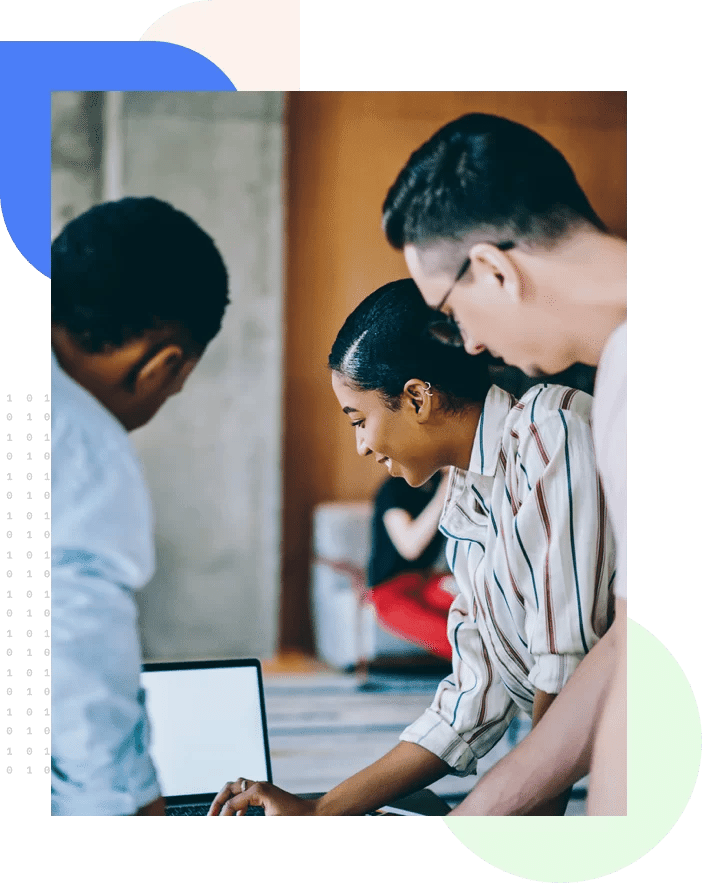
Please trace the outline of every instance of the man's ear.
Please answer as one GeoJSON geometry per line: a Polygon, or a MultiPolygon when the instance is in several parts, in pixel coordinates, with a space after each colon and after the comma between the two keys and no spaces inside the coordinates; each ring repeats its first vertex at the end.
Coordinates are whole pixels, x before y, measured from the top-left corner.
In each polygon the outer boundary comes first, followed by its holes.
{"type": "Polygon", "coordinates": [[[429,384],[424,381],[414,378],[406,382],[403,392],[403,396],[407,407],[410,407],[416,416],[417,423],[425,423],[430,415],[432,409],[434,392],[429,384]]]}
{"type": "MultiPolygon", "coordinates": [[[[182,348],[176,344],[165,344],[154,353],[152,352],[138,370],[134,382],[134,391],[137,396],[146,398],[165,389],[175,388],[179,381],[179,375],[184,372],[187,361],[182,348]]],[[[179,384],[184,383],[187,373],[179,384]]]]}
{"type": "Polygon", "coordinates": [[[514,302],[522,300],[524,295],[524,287],[522,278],[517,266],[506,252],[489,243],[477,243],[471,249],[469,253],[471,260],[469,271],[479,289],[486,292],[491,291],[496,295],[500,295],[514,302]]]}

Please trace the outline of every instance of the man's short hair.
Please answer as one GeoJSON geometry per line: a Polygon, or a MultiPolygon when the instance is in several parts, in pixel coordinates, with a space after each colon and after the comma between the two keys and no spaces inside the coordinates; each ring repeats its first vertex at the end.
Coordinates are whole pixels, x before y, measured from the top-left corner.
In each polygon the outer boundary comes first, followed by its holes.
{"type": "Polygon", "coordinates": [[[390,244],[399,249],[409,244],[421,246],[440,240],[460,240],[471,234],[498,239],[520,240],[547,246],[556,242],[573,227],[586,222],[601,230],[606,228],[592,208],[563,155],[545,139],[525,126],[496,116],[473,112],[446,125],[414,152],[390,189],[383,205],[383,228],[390,244]]]}
{"type": "Polygon", "coordinates": [[[127,198],[95,206],[69,223],[51,245],[52,324],[65,328],[84,350],[92,353],[119,346],[151,330],[171,327],[194,353],[200,353],[219,330],[228,299],[228,277],[222,258],[211,237],[188,216],[167,203],[153,197],[127,198]]]}

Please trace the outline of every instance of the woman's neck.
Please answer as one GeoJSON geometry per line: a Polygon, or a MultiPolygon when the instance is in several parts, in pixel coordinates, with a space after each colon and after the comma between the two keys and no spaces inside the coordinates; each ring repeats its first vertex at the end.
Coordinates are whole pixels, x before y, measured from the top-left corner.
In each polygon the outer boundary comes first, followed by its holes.
{"type": "Polygon", "coordinates": [[[445,414],[442,429],[445,441],[446,465],[454,466],[463,470],[467,470],[469,466],[474,442],[483,408],[483,404],[475,403],[459,412],[445,414]]]}

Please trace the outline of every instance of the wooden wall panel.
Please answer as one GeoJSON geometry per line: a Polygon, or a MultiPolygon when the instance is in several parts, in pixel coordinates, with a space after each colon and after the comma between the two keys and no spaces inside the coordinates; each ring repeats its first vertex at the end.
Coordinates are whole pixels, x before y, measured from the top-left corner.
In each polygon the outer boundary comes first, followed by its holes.
{"type": "Polygon", "coordinates": [[[385,193],[411,152],[443,124],[470,110],[501,114],[538,130],[564,153],[596,210],[615,233],[626,235],[626,92],[342,93],[289,93],[287,109],[287,267],[284,400],[284,478],[281,646],[311,649],[312,643],[308,607],[310,528],[313,505],[328,500],[367,500],[386,475],[380,467],[358,458],[347,420],[341,415],[330,385],[325,361],[336,333],[354,305],[381,284],[408,274],[402,255],[388,247],[380,228],[380,212],[385,193]]]}

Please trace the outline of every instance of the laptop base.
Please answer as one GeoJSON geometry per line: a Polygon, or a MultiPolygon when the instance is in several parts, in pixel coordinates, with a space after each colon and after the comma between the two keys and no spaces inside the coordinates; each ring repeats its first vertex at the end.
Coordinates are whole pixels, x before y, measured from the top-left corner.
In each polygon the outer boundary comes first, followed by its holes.
{"type": "MultiPolygon", "coordinates": [[[[171,806],[166,806],[166,816],[206,816],[211,806],[211,803],[199,803],[171,806]]],[[[260,816],[265,815],[264,808],[257,806],[248,806],[245,816],[260,816]]]]}

